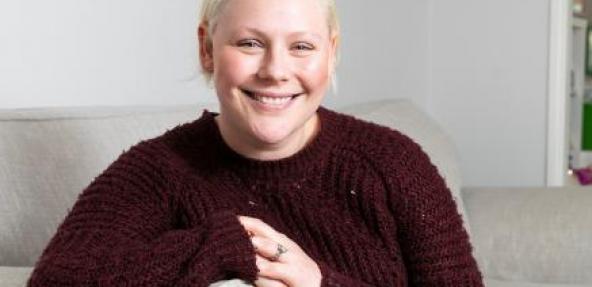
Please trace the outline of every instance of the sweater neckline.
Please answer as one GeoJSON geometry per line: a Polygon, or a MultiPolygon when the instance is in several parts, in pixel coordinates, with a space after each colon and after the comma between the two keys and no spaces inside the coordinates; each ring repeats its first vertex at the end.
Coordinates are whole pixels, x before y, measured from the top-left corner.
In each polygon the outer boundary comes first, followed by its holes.
{"type": "Polygon", "coordinates": [[[275,180],[280,180],[300,178],[307,175],[316,170],[324,161],[331,148],[338,140],[338,134],[337,130],[339,118],[337,114],[323,107],[319,107],[317,111],[319,118],[319,130],[313,139],[303,148],[294,154],[288,157],[275,160],[260,160],[247,157],[235,151],[224,141],[219,128],[214,118],[219,114],[205,110],[203,116],[212,132],[213,144],[216,148],[217,157],[224,168],[228,168],[235,172],[240,176],[256,181],[262,180],[267,182],[275,180]]]}

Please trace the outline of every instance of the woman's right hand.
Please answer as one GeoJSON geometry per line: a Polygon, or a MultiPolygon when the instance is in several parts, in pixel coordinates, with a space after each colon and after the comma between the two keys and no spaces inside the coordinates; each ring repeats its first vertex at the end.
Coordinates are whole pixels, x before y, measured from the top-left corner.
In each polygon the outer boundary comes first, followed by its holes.
{"type": "Polygon", "coordinates": [[[249,235],[254,248],[256,252],[256,263],[259,273],[255,283],[257,287],[317,287],[321,285],[322,276],[319,268],[315,261],[308,256],[297,243],[259,219],[245,216],[239,216],[239,220],[249,235]]]}
{"type": "MultiPolygon", "coordinates": [[[[254,281],[255,287],[289,287],[281,281],[263,277],[259,275],[256,281],[254,281]]],[[[260,257],[262,256],[257,255],[257,259],[258,261],[264,258],[260,257]]]]}

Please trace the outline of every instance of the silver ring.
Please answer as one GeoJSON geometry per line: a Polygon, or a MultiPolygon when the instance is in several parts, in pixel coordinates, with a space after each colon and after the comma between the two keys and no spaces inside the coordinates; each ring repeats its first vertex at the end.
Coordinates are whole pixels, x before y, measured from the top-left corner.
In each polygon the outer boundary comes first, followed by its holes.
{"type": "Polygon", "coordinates": [[[277,261],[281,255],[289,251],[288,250],[288,249],[282,245],[278,243],[276,253],[269,259],[272,261],[277,261]]]}

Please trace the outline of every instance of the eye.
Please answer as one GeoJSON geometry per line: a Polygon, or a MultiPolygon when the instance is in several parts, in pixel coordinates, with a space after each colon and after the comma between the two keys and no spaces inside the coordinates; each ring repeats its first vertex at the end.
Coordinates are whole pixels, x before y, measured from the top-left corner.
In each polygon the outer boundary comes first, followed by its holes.
{"type": "Polygon", "coordinates": [[[309,51],[314,50],[315,47],[311,44],[303,42],[300,42],[293,45],[293,49],[299,51],[309,51]]]}
{"type": "Polygon", "coordinates": [[[263,46],[263,44],[259,41],[255,39],[245,39],[247,40],[242,40],[237,43],[237,46],[240,47],[249,49],[262,48],[263,46]]]}

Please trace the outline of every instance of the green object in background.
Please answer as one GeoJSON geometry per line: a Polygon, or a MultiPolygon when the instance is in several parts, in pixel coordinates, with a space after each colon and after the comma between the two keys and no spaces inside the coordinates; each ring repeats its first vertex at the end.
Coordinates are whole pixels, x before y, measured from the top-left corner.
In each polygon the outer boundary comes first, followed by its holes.
{"type": "Polygon", "coordinates": [[[582,136],[582,150],[591,151],[592,151],[592,102],[588,102],[584,104],[583,113],[583,118],[582,116],[583,121],[582,136]]]}

